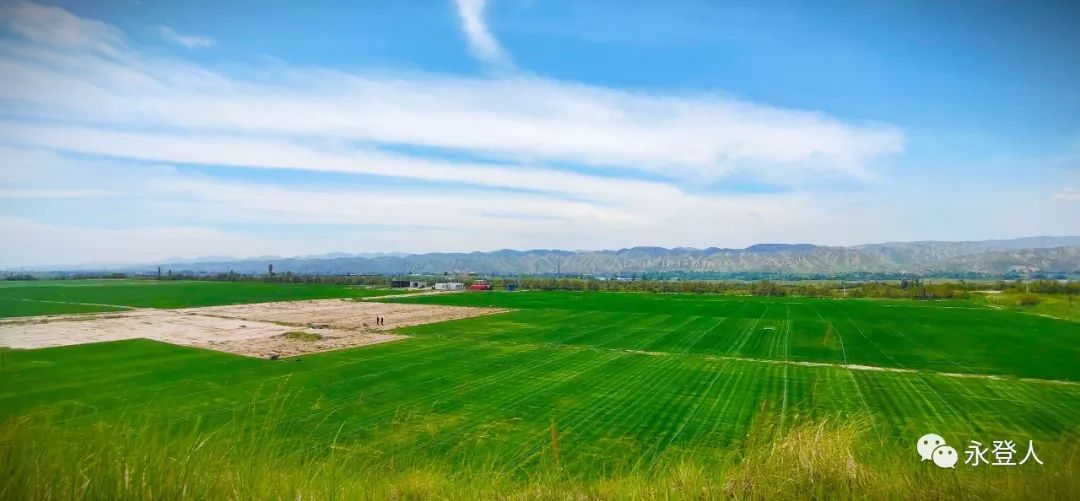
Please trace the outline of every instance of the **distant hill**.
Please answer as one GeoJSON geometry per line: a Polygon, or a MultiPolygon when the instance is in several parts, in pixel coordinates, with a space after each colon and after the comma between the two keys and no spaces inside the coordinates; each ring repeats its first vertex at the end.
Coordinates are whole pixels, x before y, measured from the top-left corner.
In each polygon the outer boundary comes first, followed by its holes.
{"type": "Polygon", "coordinates": [[[362,273],[396,274],[401,273],[443,274],[472,272],[495,274],[550,274],[554,273],[627,274],[647,272],[730,273],[756,272],[784,274],[832,274],[862,272],[933,274],[968,272],[1003,274],[1013,271],[1080,272],[1080,237],[1035,237],[1001,240],[948,242],[942,241],[896,242],[845,247],[802,244],[758,244],[743,249],[711,248],[706,249],[645,247],[596,251],[534,250],[505,250],[467,253],[389,254],[307,256],[299,258],[247,259],[210,262],[199,260],[161,264],[174,271],[264,273],[271,262],[277,272],[329,274],[362,273]]]}

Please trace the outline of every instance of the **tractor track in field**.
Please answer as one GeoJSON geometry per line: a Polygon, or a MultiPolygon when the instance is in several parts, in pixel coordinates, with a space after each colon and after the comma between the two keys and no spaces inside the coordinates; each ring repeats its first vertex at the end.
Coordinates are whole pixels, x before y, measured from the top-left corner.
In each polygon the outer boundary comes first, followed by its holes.
{"type": "Polygon", "coordinates": [[[123,310],[130,310],[145,309],[143,308],[127,305],[100,303],[64,301],[54,300],[49,300],[26,298],[12,297],[10,298],[3,298],[8,300],[30,302],[36,302],[54,304],[64,304],[82,306],[87,306],[102,307],[115,308],[123,310]]]}
{"type": "Polygon", "coordinates": [[[789,360],[778,360],[747,357],[719,355],[689,354],[628,349],[589,347],[582,347],[582,349],[595,350],[614,350],[648,356],[676,356],[697,357],[710,360],[721,360],[780,365],[793,365],[809,367],[817,367],[836,368],[860,371],[887,372],[934,375],[948,377],[994,380],[1007,380],[1075,386],[1080,386],[1080,382],[1074,381],[1018,377],[1006,375],[955,373],[919,370],[907,368],[872,366],[856,364],[844,364],[789,360]]]}
{"type": "MultiPolygon", "coordinates": [[[[845,369],[853,371],[874,372],[889,372],[911,374],[932,375],[964,379],[979,379],[997,381],[1014,381],[1051,384],[1067,386],[1080,386],[1080,381],[1025,377],[1011,375],[947,372],[899,367],[889,367],[847,363],[814,362],[810,361],[773,359],[728,355],[716,355],[700,353],[644,350],[640,349],[610,347],[599,345],[583,345],[557,341],[536,343],[545,347],[560,349],[572,349],[601,352],[614,351],[646,356],[665,357],[687,357],[711,360],[732,361],[764,364],[845,369]]],[[[477,342],[504,344],[508,342],[488,340],[484,341],[473,340],[477,342]]],[[[633,332],[626,332],[619,337],[626,337],[633,332]]],[[[641,331],[641,326],[633,331],[641,331]]]]}
{"type": "MultiPolygon", "coordinates": [[[[496,371],[478,379],[469,382],[469,393],[478,393],[485,389],[489,389],[503,385],[508,381],[516,380],[520,376],[536,371],[548,366],[558,366],[558,363],[573,355],[554,350],[549,354],[530,366],[513,367],[496,371]]],[[[448,397],[458,392],[457,387],[451,387],[440,391],[431,393],[419,399],[410,402],[404,406],[395,407],[392,412],[384,412],[377,417],[373,423],[367,423],[344,434],[339,434],[338,438],[346,438],[375,429],[379,426],[388,424],[393,417],[403,408],[410,410],[417,411],[436,403],[443,397],[448,397]]],[[[327,441],[297,452],[299,453],[308,452],[327,445],[331,442],[327,441]]],[[[604,363],[615,360],[618,356],[614,354],[604,363]]],[[[602,362],[596,362],[592,368],[599,366],[602,362]]]]}

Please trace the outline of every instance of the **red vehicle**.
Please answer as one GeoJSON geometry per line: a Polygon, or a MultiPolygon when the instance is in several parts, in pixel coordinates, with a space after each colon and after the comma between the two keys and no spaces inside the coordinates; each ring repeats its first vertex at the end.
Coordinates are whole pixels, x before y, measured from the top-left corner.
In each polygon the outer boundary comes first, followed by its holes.
{"type": "Polygon", "coordinates": [[[492,289],[491,285],[484,280],[480,280],[467,287],[470,290],[490,290],[492,289]]]}

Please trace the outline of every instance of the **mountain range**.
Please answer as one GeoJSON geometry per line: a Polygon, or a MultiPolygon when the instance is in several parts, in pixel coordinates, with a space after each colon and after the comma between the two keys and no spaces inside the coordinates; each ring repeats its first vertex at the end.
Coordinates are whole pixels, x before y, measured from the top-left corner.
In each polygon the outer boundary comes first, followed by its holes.
{"type": "Polygon", "coordinates": [[[269,264],[274,264],[274,271],[307,274],[401,274],[410,273],[433,274],[474,272],[484,274],[620,274],[678,272],[708,274],[741,273],[811,274],[870,273],[911,273],[915,274],[960,273],[1004,274],[1012,272],[1080,273],[1080,236],[1041,236],[1005,240],[892,242],[851,246],[823,246],[808,244],[759,244],[741,249],[635,247],[616,250],[586,251],[547,250],[501,250],[489,252],[404,254],[333,254],[292,258],[269,256],[238,260],[197,260],[161,264],[166,269],[190,272],[209,272],[265,273],[269,264]]]}

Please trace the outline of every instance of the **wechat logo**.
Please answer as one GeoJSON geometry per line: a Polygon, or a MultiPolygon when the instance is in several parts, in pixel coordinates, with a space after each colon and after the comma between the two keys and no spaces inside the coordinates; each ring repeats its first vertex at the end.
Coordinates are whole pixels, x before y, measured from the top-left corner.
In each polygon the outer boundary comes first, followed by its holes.
{"type": "Polygon", "coordinates": [[[933,461],[936,466],[943,468],[954,468],[958,460],[958,455],[956,451],[953,447],[947,445],[943,437],[936,434],[927,434],[918,439],[917,446],[917,450],[923,461],[933,461]]]}

